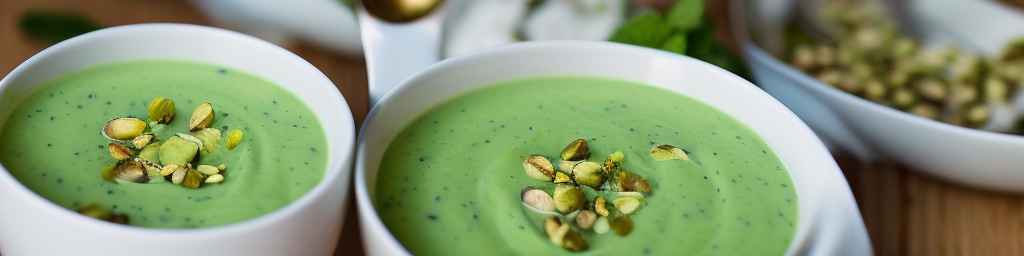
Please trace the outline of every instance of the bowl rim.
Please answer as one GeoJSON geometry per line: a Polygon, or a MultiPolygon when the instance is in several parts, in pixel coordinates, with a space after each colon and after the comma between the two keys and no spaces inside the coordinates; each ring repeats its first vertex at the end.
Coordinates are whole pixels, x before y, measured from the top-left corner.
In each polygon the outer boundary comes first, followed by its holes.
{"type": "MultiPolygon", "coordinates": [[[[397,95],[411,88],[410,84],[414,84],[420,80],[438,73],[449,72],[450,67],[472,62],[477,59],[514,52],[535,49],[577,47],[587,47],[627,51],[652,56],[652,58],[665,58],[692,62],[709,67],[718,72],[727,80],[734,79],[742,82],[740,86],[755,90],[762,97],[784,109],[780,117],[790,119],[809,136],[808,146],[829,157],[821,164],[838,177],[828,177],[838,179],[846,189],[831,197],[850,197],[854,213],[853,217],[861,221],[860,215],[846,181],[837,163],[832,159],[826,146],[806,124],[782,103],[749,81],[711,64],[686,56],[643,47],[612,42],[568,40],[541,41],[523,42],[485,49],[472,54],[443,60],[412,76],[403,80],[393,89],[385,94],[371,110],[360,127],[361,132],[357,141],[357,152],[355,167],[355,174],[356,206],[358,210],[363,233],[377,231],[384,231],[384,243],[399,248],[406,254],[412,254],[395,236],[383,222],[375,206],[368,190],[367,173],[367,142],[370,125],[374,123],[381,111],[381,106],[390,104],[397,95]]],[[[798,225],[787,248],[787,253],[797,253],[806,250],[804,243],[813,243],[823,230],[817,230],[821,225],[823,210],[816,208],[805,215],[798,206],[798,219],[806,219],[809,226],[798,225]]],[[[816,199],[822,201],[829,197],[822,196],[816,199]]],[[[444,99],[459,97],[457,93],[444,99]]],[[[703,99],[693,98],[709,105],[703,99]]],[[[777,157],[785,164],[786,160],[779,156],[777,157]]],[[[761,137],[760,131],[753,131],[761,137]]],[[[787,163],[787,172],[791,172],[789,167],[787,163]]],[[[802,198],[798,192],[797,198],[802,198]]],[[[858,225],[863,226],[862,221],[858,225]]],[[[678,92],[673,93],[684,95],[678,92]]]]}
{"type": "MultiPolygon", "coordinates": [[[[71,222],[78,223],[102,233],[116,233],[154,237],[158,238],[191,237],[205,237],[249,233],[269,227],[314,205],[316,199],[326,193],[338,180],[347,178],[351,171],[350,167],[353,159],[355,136],[355,124],[347,102],[337,88],[320,88],[327,96],[335,99],[343,107],[337,109],[338,113],[313,113],[318,116],[328,114],[341,116],[342,128],[348,129],[336,131],[343,134],[342,140],[349,140],[340,147],[332,147],[328,144],[327,163],[323,171],[325,172],[319,183],[299,197],[279,208],[255,217],[232,223],[216,226],[197,228],[153,228],[116,224],[88,217],[63,207],[36,193],[19,182],[4,166],[0,165],[0,184],[6,183],[14,188],[14,197],[26,198],[25,202],[35,206],[42,211],[51,212],[71,222]]],[[[318,80],[322,80],[331,85],[335,85],[323,72],[301,57],[281,47],[260,39],[237,32],[219,28],[191,24],[175,23],[143,23],[106,28],[76,36],[45,48],[19,64],[0,81],[0,94],[6,94],[12,80],[35,67],[36,63],[58,52],[82,50],[75,48],[89,42],[119,35],[158,31],[165,33],[174,33],[215,37],[243,43],[251,48],[263,48],[292,61],[290,65],[300,65],[318,80]]],[[[346,197],[349,183],[344,181],[342,192],[346,197]]],[[[329,129],[323,129],[325,135],[329,133],[329,129]]]]}

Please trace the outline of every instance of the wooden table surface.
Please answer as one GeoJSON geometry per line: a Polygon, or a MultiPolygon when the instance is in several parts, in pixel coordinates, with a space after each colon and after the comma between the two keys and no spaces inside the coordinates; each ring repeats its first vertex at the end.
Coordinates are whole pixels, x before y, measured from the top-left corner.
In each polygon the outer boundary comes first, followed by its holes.
{"type": "MultiPolygon", "coordinates": [[[[963,187],[922,175],[890,163],[865,165],[839,155],[838,160],[853,190],[878,255],[1024,255],[1024,196],[985,191],[963,187]]],[[[209,20],[185,1],[74,0],[0,0],[0,76],[4,75],[21,62],[42,49],[46,45],[26,39],[17,29],[17,20],[23,11],[30,8],[50,8],[78,11],[106,26],[147,22],[177,22],[210,25],[209,20]]],[[[360,58],[341,56],[301,42],[288,43],[288,48],[311,62],[330,77],[346,97],[357,121],[361,121],[367,111],[367,83],[364,63],[360,58]]],[[[351,199],[337,255],[358,255],[362,253],[354,207],[351,199]]]]}

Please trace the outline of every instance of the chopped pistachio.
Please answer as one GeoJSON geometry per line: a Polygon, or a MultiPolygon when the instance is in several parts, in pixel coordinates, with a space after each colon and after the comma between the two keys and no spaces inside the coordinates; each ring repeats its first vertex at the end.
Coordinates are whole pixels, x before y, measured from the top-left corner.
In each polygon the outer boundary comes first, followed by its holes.
{"type": "Polygon", "coordinates": [[[685,151],[677,147],[670,145],[666,144],[654,145],[650,150],[650,154],[654,159],[659,161],[672,160],[681,160],[688,161],[689,157],[685,151]]]}
{"type": "Polygon", "coordinates": [[[165,141],[161,144],[158,152],[161,163],[165,165],[173,164],[175,165],[184,166],[192,161],[195,157],[199,149],[199,145],[191,141],[185,139],[180,136],[173,136],[165,141]]]}
{"type": "Polygon", "coordinates": [[[212,106],[209,102],[205,102],[196,107],[192,114],[190,118],[188,127],[190,131],[193,131],[209,127],[212,123],[214,119],[215,114],[212,106]]]}
{"type": "Polygon", "coordinates": [[[125,160],[132,157],[132,151],[123,145],[115,143],[108,143],[108,150],[110,154],[114,159],[119,160],[125,160]]]}
{"type": "Polygon", "coordinates": [[[618,169],[624,161],[624,157],[625,157],[624,153],[620,151],[616,151],[608,156],[602,166],[602,170],[605,175],[611,175],[614,171],[618,169]]]}
{"type": "Polygon", "coordinates": [[[205,146],[202,140],[190,134],[184,133],[177,133],[176,136],[180,138],[198,145],[199,150],[202,150],[205,146]]]}
{"type": "Polygon", "coordinates": [[[201,185],[206,178],[206,176],[199,172],[195,170],[188,170],[185,175],[181,184],[183,186],[189,188],[195,189],[201,186],[201,185]]]}
{"type": "Polygon", "coordinates": [[[815,57],[815,53],[812,47],[805,45],[797,45],[793,50],[793,57],[792,64],[799,69],[807,71],[814,69],[816,66],[815,57]]]}
{"type": "Polygon", "coordinates": [[[127,117],[122,117],[113,119],[107,122],[102,130],[102,134],[107,138],[111,140],[116,140],[120,141],[132,139],[140,135],[145,131],[147,124],[143,121],[137,118],[127,117]]]}
{"type": "Polygon", "coordinates": [[[222,171],[226,170],[226,166],[225,164],[221,164],[217,166],[217,169],[221,171],[222,171]]]}
{"type": "Polygon", "coordinates": [[[146,168],[141,162],[137,161],[123,161],[117,165],[114,170],[114,178],[118,180],[137,183],[144,183],[148,181],[148,176],[146,173],[146,168]]]}
{"type": "Polygon", "coordinates": [[[641,202],[638,198],[634,197],[618,197],[613,200],[613,202],[616,208],[620,212],[627,215],[631,214],[637,210],[641,206],[641,202]]]}
{"type": "Polygon", "coordinates": [[[940,110],[935,105],[928,103],[921,103],[913,106],[908,109],[908,112],[915,115],[933,120],[939,118],[940,110]]]}
{"type": "Polygon", "coordinates": [[[242,140],[244,136],[244,134],[242,130],[236,128],[228,131],[226,141],[227,139],[226,145],[229,150],[232,150],[239,145],[242,140]]]}
{"type": "Polygon", "coordinates": [[[1004,81],[1000,79],[990,78],[985,81],[983,89],[983,98],[985,102],[998,103],[1004,103],[1008,99],[1009,93],[1009,87],[1004,81]]]}
{"type": "Polygon", "coordinates": [[[551,181],[555,175],[555,171],[553,166],[549,160],[545,157],[540,155],[531,155],[524,160],[522,165],[527,175],[532,178],[537,180],[544,181],[551,181]]]}
{"type": "Polygon", "coordinates": [[[172,173],[171,178],[171,180],[173,184],[181,184],[183,181],[187,173],[187,169],[185,168],[178,168],[172,173]]]}
{"type": "Polygon", "coordinates": [[[543,214],[552,214],[555,210],[555,203],[551,196],[546,192],[540,189],[528,187],[521,192],[521,199],[524,206],[535,212],[543,214]]]}
{"type": "Polygon", "coordinates": [[[110,222],[121,224],[126,224],[129,222],[127,216],[123,214],[118,214],[107,210],[95,204],[89,204],[80,208],[79,208],[77,212],[83,215],[93,218],[110,222]]]}
{"type": "Polygon", "coordinates": [[[581,251],[587,249],[587,244],[579,234],[572,230],[570,225],[562,223],[557,217],[549,217],[545,222],[545,230],[548,235],[551,242],[569,251],[581,251]]]}
{"type": "Polygon", "coordinates": [[[584,161],[572,167],[572,177],[576,183],[592,187],[596,189],[601,187],[604,182],[604,178],[601,165],[597,163],[588,161],[584,161]]]}
{"type": "Polygon", "coordinates": [[[113,182],[115,178],[116,174],[117,164],[106,165],[102,170],[101,168],[101,176],[103,180],[113,182]]]}
{"type": "Polygon", "coordinates": [[[160,143],[151,143],[144,147],[138,154],[138,158],[153,163],[158,163],[160,143]]]}
{"type": "Polygon", "coordinates": [[[172,164],[168,164],[170,165],[164,165],[163,167],[160,171],[160,175],[162,176],[166,176],[170,175],[174,173],[179,169],[181,168],[180,166],[172,164]]]}
{"type": "Polygon", "coordinates": [[[607,207],[607,203],[605,198],[602,196],[597,196],[594,201],[594,209],[597,214],[601,216],[609,216],[610,213],[607,207]]]}
{"type": "Polygon", "coordinates": [[[148,113],[149,119],[156,122],[165,124],[171,122],[175,115],[175,106],[174,102],[170,99],[162,97],[156,97],[148,104],[148,113]]]}
{"type": "Polygon", "coordinates": [[[192,132],[190,135],[201,141],[201,149],[202,153],[210,153],[214,151],[218,147],[221,137],[222,133],[219,129],[213,128],[205,128],[192,132]]]}
{"type": "Polygon", "coordinates": [[[213,184],[222,182],[224,180],[224,176],[220,174],[215,174],[206,178],[204,182],[213,184]]]}
{"type": "MultiPolygon", "coordinates": [[[[570,229],[566,233],[562,240],[561,247],[569,251],[574,252],[582,251],[588,249],[589,246],[582,236],[574,230],[570,229]]],[[[570,226],[566,224],[562,226],[570,226]]]]}
{"type": "Polygon", "coordinates": [[[576,165],[583,161],[572,161],[560,160],[559,163],[559,169],[565,171],[571,171],[574,167],[576,165]]]}
{"type": "Polygon", "coordinates": [[[911,90],[904,88],[898,88],[893,90],[889,100],[893,105],[895,107],[901,109],[908,109],[916,103],[917,97],[911,90]]]}
{"type": "Polygon", "coordinates": [[[617,187],[617,191],[630,191],[643,192],[645,193],[650,192],[650,186],[648,182],[643,178],[626,170],[621,170],[623,171],[616,172],[615,183],[613,187],[617,187]]]}
{"type": "Polygon", "coordinates": [[[630,234],[633,228],[633,222],[628,215],[623,215],[612,218],[609,222],[609,226],[617,235],[621,236],[625,236],[630,234]]]}
{"type": "Polygon", "coordinates": [[[964,113],[963,119],[966,125],[970,127],[980,127],[987,123],[991,116],[991,108],[985,105],[981,104],[975,104],[972,106],[968,107],[964,113]]]}
{"type": "Polygon", "coordinates": [[[947,90],[946,85],[941,81],[937,79],[931,78],[927,78],[917,82],[916,84],[918,92],[922,98],[931,101],[940,101],[946,98],[947,90]]]}
{"type": "Polygon", "coordinates": [[[572,182],[572,178],[567,174],[564,172],[560,171],[556,171],[555,177],[553,181],[555,183],[568,183],[572,182]]]}
{"type": "Polygon", "coordinates": [[[608,232],[610,228],[610,225],[607,217],[603,216],[598,218],[597,219],[594,224],[593,229],[595,233],[600,234],[604,234],[608,232]]]}
{"type": "Polygon", "coordinates": [[[572,161],[576,161],[585,160],[589,157],[590,153],[588,145],[586,140],[582,139],[576,139],[564,148],[561,153],[561,160],[572,161]]]}
{"type": "Polygon", "coordinates": [[[584,230],[589,229],[592,227],[598,216],[595,212],[588,210],[582,210],[576,215],[575,219],[577,226],[584,230]]]}
{"type": "Polygon", "coordinates": [[[817,74],[816,78],[822,82],[831,85],[835,85],[839,84],[842,80],[843,74],[836,70],[832,69],[827,69],[817,74]]]}
{"type": "Polygon", "coordinates": [[[586,200],[581,189],[573,185],[559,184],[555,186],[553,197],[556,209],[562,213],[568,213],[580,209],[582,207],[586,200]]]}
{"type": "Polygon", "coordinates": [[[887,93],[887,89],[884,84],[876,81],[870,81],[865,84],[864,97],[869,100],[876,102],[883,102],[887,93]]]}
{"type": "Polygon", "coordinates": [[[196,170],[205,175],[213,175],[218,174],[220,170],[217,167],[209,165],[197,165],[196,170]]]}
{"type": "Polygon", "coordinates": [[[154,135],[150,134],[143,134],[132,139],[132,145],[137,149],[142,149],[149,144],[154,139],[154,135]]]}

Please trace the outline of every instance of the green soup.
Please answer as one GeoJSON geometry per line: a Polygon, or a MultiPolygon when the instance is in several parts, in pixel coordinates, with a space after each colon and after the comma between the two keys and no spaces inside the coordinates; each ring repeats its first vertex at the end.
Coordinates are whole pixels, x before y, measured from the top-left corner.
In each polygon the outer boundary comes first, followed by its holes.
{"type": "Polygon", "coordinates": [[[23,184],[40,195],[66,208],[75,209],[92,203],[128,216],[131,225],[167,228],[197,228],[236,223],[268,213],[284,206],[307,192],[319,182],[325,169],[327,148],[324,134],[315,115],[295,96],[276,85],[251,75],[227,68],[195,63],[171,61],[134,61],[97,66],[50,81],[17,105],[0,134],[0,163],[23,184]],[[237,148],[221,151],[216,157],[201,157],[198,164],[225,165],[224,182],[217,184],[207,184],[195,190],[169,183],[145,184],[106,181],[101,178],[101,169],[116,162],[106,148],[109,141],[99,134],[106,121],[114,117],[130,116],[146,118],[148,101],[158,96],[173,99],[176,104],[176,118],[166,127],[155,133],[161,139],[187,130],[188,119],[194,108],[205,100],[212,103],[216,113],[213,126],[224,131],[236,128],[244,130],[244,138],[237,148]]]}
{"type": "Polygon", "coordinates": [[[620,81],[585,78],[554,77],[505,82],[469,93],[428,111],[401,132],[389,146],[383,159],[375,191],[375,204],[384,223],[411,253],[427,255],[446,255],[456,252],[469,255],[543,255],[569,253],[550,242],[539,219],[521,205],[520,192],[527,185],[552,191],[553,184],[532,179],[525,174],[521,162],[530,154],[543,154],[554,160],[565,145],[577,137],[589,141],[593,161],[600,161],[617,149],[626,153],[624,167],[648,179],[653,190],[639,210],[631,215],[635,227],[626,237],[581,231],[590,246],[583,254],[611,255],[782,255],[794,235],[797,216],[796,194],[783,164],[754,132],[729,116],[693,99],[652,87],[620,81]],[[690,161],[654,161],[647,151],[655,144],[675,144],[689,152],[690,161]]]}

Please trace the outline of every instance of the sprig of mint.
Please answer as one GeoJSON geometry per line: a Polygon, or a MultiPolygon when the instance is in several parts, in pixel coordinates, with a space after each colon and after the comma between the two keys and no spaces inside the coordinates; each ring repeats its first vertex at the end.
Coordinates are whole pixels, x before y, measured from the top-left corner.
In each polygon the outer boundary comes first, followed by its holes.
{"type": "Polygon", "coordinates": [[[750,73],[739,58],[731,53],[715,39],[713,23],[707,21],[704,15],[704,0],[678,0],[668,11],[663,14],[652,12],[643,13],[632,17],[621,25],[612,35],[609,40],[611,41],[653,48],[686,55],[708,62],[745,77],[750,73]]]}
{"type": "Polygon", "coordinates": [[[21,32],[33,39],[50,43],[56,43],[78,35],[90,32],[101,28],[101,26],[85,16],[72,12],[53,10],[36,9],[26,11],[19,19],[18,26],[21,32]]]}

